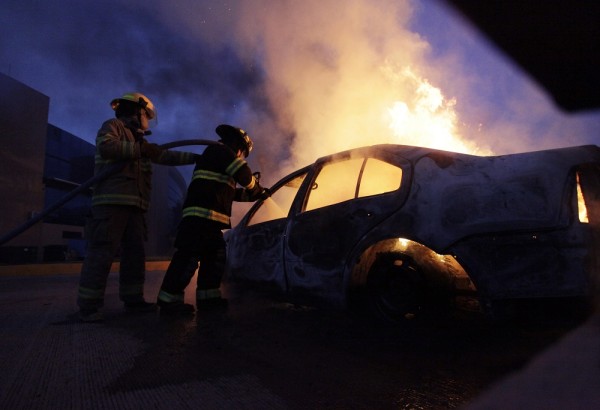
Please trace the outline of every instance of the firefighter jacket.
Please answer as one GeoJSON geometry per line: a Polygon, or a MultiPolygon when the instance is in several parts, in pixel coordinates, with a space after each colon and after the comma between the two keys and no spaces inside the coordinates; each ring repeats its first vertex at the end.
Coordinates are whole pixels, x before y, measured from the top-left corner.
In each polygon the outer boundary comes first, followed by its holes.
{"type": "MultiPolygon", "coordinates": [[[[148,209],[150,202],[152,175],[151,159],[141,157],[140,147],[143,140],[143,133],[133,131],[126,123],[127,119],[114,118],[104,122],[97,134],[96,141],[95,168],[95,175],[101,172],[106,168],[112,166],[116,163],[123,162],[124,166],[122,170],[97,183],[93,189],[92,205],[128,205],[136,207],[144,211],[148,209]]],[[[167,165],[186,165],[195,163],[196,154],[190,153],[164,150],[156,163],[167,165]]]]}
{"type": "Polygon", "coordinates": [[[222,228],[231,228],[230,219],[233,201],[253,201],[257,199],[257,195],[262,189],[256,180],[245,160],[238,158],[232,150],[225,145],[209,145],[197,159],[196,165],[183,207],[183,218],[190,217],[197,217],[207,219],[215,222],[222,228]],[[236,184],[240,185],[244,188],[236,188],[236,184]]]}

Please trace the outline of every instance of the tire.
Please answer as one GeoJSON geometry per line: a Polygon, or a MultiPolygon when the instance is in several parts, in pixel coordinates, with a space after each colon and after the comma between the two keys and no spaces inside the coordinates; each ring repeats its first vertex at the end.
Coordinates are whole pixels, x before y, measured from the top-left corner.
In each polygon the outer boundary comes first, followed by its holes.
{"type": "Polygon", "coordinates": [[[401,254],[382,255],[373,265],[368,275],[365,292],[367,307],[376,318],[385,322],[401,324],[422,316],[428,300],[427,281],[416,263],[409,256],[401,254]]]}

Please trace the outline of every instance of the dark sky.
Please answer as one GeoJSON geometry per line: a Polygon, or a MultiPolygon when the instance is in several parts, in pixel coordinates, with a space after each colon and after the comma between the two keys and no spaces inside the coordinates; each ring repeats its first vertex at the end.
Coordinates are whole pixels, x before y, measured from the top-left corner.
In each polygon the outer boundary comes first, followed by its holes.
{"type": "Polygon", "coordinates": [[[76,0],[3,0],[0,6],[0,71],[50,97],[50,123],[91,142],[101,122],[113,116],[108,102],[129,90],[145,93],[157,106],[158,118],[152,138],[158,143],[191,138],[217,139],[213,129],[221,122],[244,127],[254,139],[256,149],[249,163],[273,179],[320,156],[354,146],[391,142],[484,154],[500,154],[537,149],[596,143],[594,134],[600,127],[600,112],[566,114],[555,108],[550,98],[518,68],[488,45],[482,35],[437,1],[367,0],[252,0],[222,1],[106,0],[91,2],[76,0]]]}

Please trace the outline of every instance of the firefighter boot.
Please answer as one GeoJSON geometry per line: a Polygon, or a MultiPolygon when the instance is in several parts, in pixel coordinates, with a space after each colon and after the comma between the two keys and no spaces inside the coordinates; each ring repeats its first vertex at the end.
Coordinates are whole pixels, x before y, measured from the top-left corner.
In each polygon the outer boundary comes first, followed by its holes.
{"type": "Polygon", "coordinates": [[[203,290],[197,289],[196,294],[196,306],[198,310],[215,310],[226,309],[228,305],[228,300],[221,297],[221,293],[219,289],[215,289],[203,290]]]}
{"type": "Polygon", "coordinates": [[[148,302],[142,299],[137,301],[129,301],[124,303],[125,309],[129,312],[134,313],[138,313],[151,312],[156,311],[156,304],[148,302]]]}
{"type": "Polygon", "coordinates": [[[79,312],[79,319],[81,322],[88,323],[96,323],[101,322],[103,321],[103,317],[101,313],[96,309],[81,309],[79,312]]]}
{"type": "Polygon", "coordinates": [[[184,296],[183,292],[171,293],[161,288],[157,300],[157,305],[159,306],[161,315],[172,316],[186,316],[193,315],[195,311],[194,305],[184,303],[184,296]]]}
{"type": "Polygon", "coordinates": [[[159,301],[160,311],[161,315],[172,316],[190,316],[194,314],[195,310],[193,305],[180,302],[172,302],[168,303],[159,301]]]}

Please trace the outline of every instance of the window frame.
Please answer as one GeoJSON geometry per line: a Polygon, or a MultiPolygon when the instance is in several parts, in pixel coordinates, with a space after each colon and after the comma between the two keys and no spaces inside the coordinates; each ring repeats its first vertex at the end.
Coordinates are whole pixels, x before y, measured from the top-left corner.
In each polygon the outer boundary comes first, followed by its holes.
{"type": "Polygon", "coordinates": [[[406,159],[397,154],[388,152],[384,150],[367,150],[350,151],[323,158],[315,163],[315,166],[311,173],[310,184],[307,183],[307,178],[305,178],[304,184],[312,187],[325,167],[329,165],[354,159],[361,158],[362,162],[356,182],[354,197],[346,200],[307,210],[307,206],[310,195],[310,189],[305,189],[301,207],[294,214],[316,211],[327,206],[331,206],[349,201],[372,198],[384,195],[392,195],[404,192],[402,204],[406,198],[412,177],[412,164],[406,159]],[[394,167],[398,168],[402,171],[401,180],[398,188],[394,190],[371,195],[362,196],[358,196],[363,175],[366,164],[368,159],[375,159],[386,163],[394,167]]]}

